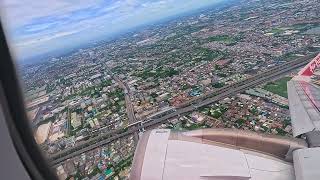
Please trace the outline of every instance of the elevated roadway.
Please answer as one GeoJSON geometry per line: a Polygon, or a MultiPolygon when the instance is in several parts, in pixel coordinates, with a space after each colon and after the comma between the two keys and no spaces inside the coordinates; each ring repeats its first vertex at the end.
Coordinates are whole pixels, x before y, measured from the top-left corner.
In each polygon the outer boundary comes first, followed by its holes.
{"type": "Polygon", "coordinates": [[[315,56],[315,53],[283,64],[272,68],[255,76],[234,84],[226,86],[189,101],[179,107],[173,112],[162,117],[155,119],[147,119],[136,122],[131,126],[125,129],[121,129],[112,131],[108,133],[102,134],[78,145],[68,149],[59,152],[48,157],[52,165],[56,165],[66,160],[74,157],[86,152],[107,144],[119,138],[125,137],[134,133],[142,129],[148,129],[153,127],[168,120],[169,119],[182,114],[193,111],[200,107],[205,106],[236,94],[244,91],[248,89],[256,86],[270,81],[277,77],[285,74],[295,69],[305,65],[309,62],[309,60],[315,56]]]}

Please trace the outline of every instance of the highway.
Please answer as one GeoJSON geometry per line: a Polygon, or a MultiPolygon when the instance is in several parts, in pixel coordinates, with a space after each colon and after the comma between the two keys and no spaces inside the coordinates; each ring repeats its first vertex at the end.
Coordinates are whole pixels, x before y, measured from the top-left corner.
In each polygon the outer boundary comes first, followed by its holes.
{"type": "Polygon", "coordinates": [[[130,124],[136,122],[137,120],[135,115],[134,110],[130,96],[130,90],[127,84],[121,80],[118,76],[114,75],[112,75],[113,79],[119,84],[124,91],[125,95],[126,112],[128,117],[129,121],[128,123],[130,124]]]}
{"type": "Polygon", "coordinates": [[[219,89],[198,97],[192,100],[187,102],[181,106],[171,113],[157,119],[147,120],[143,120],[135,123],[135,125],[125,129],[121,129],[112,131],[108,133],[102,134],[98,136],[71,148],[61,151],[49,157],[49,161],[50,161],[52,165],[56,165],[66,160],[79,155],[86,152],[107,144],[119,138],[125,137],[134,133],[142,129],[147,129],[151,128],[160,123],[162,123],[169,119],[182,114],[195,110],[200,107],[205,106],[231,96],[238,93],[248,89],[267,82],[281,75],[283,75],[299,67],[306,65],[309,61],[309,60],[315,56],[315,53],[280,65],[272,68],[267,71],[263,72],[252,77],[237,83],[227,86],[223,87],[219,89]]]}

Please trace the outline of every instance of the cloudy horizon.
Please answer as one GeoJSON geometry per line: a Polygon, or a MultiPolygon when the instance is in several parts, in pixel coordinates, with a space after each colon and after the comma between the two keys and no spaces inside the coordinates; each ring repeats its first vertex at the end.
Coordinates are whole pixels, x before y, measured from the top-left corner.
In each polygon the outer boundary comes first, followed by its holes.
{"type": "Polygon", "coordinates": [[[95,38],[108,35],[140,25],[158,20],[214,4],[223,0],[220,0],[191,0],[110,0],[106,1],[100,0],[45,0],[36,2],[32,0],[0,0],[1,17],[11,46],[15,54],[18,59],[26,58],[46,53],[63,48],[70,48],[76,44],[84,43],[95,38]]]}

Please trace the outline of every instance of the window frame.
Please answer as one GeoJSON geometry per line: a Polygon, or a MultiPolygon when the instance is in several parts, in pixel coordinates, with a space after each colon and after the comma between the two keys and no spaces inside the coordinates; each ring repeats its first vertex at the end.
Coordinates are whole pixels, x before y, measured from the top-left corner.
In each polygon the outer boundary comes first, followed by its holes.
{"type": "Polygon", "coordinates": [[[15,63],[12,59],[10,52],[9,47],[6,40],[4,30],[0,20],[0,55],[1,59],[0,72],[0,102],[3,109],[4,114],[6,123],[12,140],[17,153],[24,167],[29,175],[31,179],[39,180],[44,179],[49,180],[53,180],[58,179],[56,175],[53,171],[48,162],[39,148],[33,136],[25,109],[24,99],[22,94],[20,82],[17,73],[15,63]]]}

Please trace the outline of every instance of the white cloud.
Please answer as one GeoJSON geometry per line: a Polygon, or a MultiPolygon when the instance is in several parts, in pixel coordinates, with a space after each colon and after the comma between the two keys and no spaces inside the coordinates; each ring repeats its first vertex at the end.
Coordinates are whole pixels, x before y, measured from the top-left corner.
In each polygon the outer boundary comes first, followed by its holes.
{"type": "Polygon", "coordinates": [[[47,41],[54,39],[59,38],[70,35],[75,34],[81,32],[78,30],[74,30],[72,31],[66,32],[62,32],[54,34],[48,35],[49,36],[44,36],[38,39],[33,39],[25,41],[21,41],[20,43],[16,43],[16,46],[20,46],[20,47],[24,46],[28,46],[30,45],[39,43],[47,41]]]}
{"type": "Polygon", "coordinates": [[[32,54],[39,53],[45,49],[46,51],[63,46],[67,43],[72,44],[70,41],[76,41],[80,43],[80,41],[123,30],[140,24],[145,23],[176,14],[219,1],[221,0],[127,0],[38,0],[0,0],[0,12],[4,17],[5,27],[11,43],[18,48],[19,54],[28,53],[32,54]],[[65,37],[70,37],[78,33],[79,35],[77,39],[72,39],[68,38],[68,43],[65,37]]]}
{"type": "Polygon", "coordinates": [[[62,16],[68,13],[73,11],[95,6],[99,5],[102,0],[62,0],[0,0],[1,11],[9,23],[11,27],[15,28],[26,24],[34,19],[49,16],[62,16]]]}

